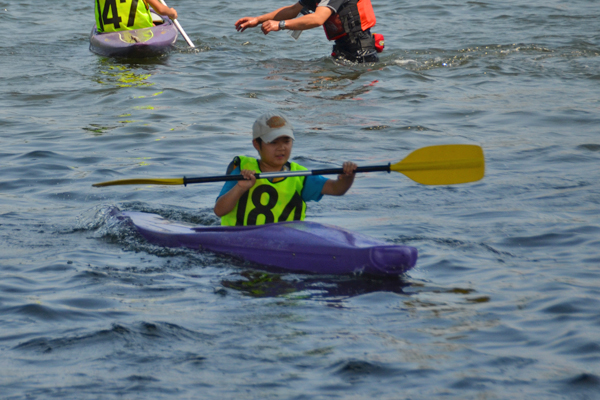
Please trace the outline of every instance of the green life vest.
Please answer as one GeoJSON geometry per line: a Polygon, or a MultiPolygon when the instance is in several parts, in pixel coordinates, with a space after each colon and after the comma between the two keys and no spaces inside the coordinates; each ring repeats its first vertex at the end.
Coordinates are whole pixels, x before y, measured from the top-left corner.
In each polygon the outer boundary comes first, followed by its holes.
{"type": "MultiPolygon", "coordinates": [[[[259,179],[253,187],[242,196],[232,211],[220,218],[223,226],[235,226],[258,225],[269,223],[298,220],[304,220],[306,212],[306,204],[302,198],[301,192],[304,186],[305,177],[288,177],[274,183],[266,179],[259,179]]],[[[260,173],[260,167],[257,159],[250,157],[238,156],[240,169],[252,170],[260,173]]],[[[291,171],[307,170],[306,168],[290,161],[288,164],[291,171]]]]}
{"type": "Polygon", "coordinates": [[[145,28],[153,26],[152,19],[148,6],[144,0],[95,0],[95,8],[96,24],[98,32],[112,32],[145,28]]]}

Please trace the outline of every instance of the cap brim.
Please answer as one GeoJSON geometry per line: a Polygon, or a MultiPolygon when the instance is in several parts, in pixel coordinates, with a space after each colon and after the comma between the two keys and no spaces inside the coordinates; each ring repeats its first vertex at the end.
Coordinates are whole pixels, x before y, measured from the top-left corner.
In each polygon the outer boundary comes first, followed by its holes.
{"type": "Polygon", "coordinates": [[[268,134],[261,136],[261,138],[264,142],[269,143],[273,141],[282,136],[289,137],[293,140],[295,140],[294,134],[292,130],[288,128],[281,128],[279,129],[271,130],[268,134]]]}

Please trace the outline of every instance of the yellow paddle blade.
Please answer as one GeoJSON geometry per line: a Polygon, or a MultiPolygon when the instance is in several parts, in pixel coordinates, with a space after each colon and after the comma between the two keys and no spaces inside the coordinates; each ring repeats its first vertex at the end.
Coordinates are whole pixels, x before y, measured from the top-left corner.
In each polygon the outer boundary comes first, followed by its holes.
{"type": "Polygon", "coordinates": [[[421,148],[413,152],[400,162],[390,166],[391,170],[402,173],[411,179],[419,183],[427,185],[447,185],[464,183],[477,181],[483,178],[485,170],[484,156],[482,148],[476,145],[439,145],[421,148]]]}
{"type": "Polygon", "coordinates": [[[184,185],[183,178],[175,178],[171,179],[130,179],[111,181],[104,182],[98,183],[91,185],[94,187],[100,187],[118,185],[132,185],[141,184],[164,185],[184,185]]]}

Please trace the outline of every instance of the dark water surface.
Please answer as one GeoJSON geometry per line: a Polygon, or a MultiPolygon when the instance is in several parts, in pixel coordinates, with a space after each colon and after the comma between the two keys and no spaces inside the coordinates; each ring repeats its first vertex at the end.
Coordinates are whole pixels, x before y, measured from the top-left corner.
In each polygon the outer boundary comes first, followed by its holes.
{"type": "Polygon", "coordinates": [[[385,34],[387,46],[380,63],[366,67],[334,64],[328,56],[330,47],[320,29],[304,32],[298,41],[279,31],[264,37],[257,29],[240,34],[232,28],[236,18],[274,9],[285,2],[170,1],[199,51],[190,51],[180,37],[176,51],[160,59],[129,61],[98,57],[88,51],[88,35],[93,23],[93,2],[54,1],[49,9],[32,0],[0,1],[0,325],[0,398],[163,399],[184,398],[253,399],[427,399],[435,397],[462,399],[547,398],[598,399],[600,391],[600,15],[597,1],[452,1],[374,0],[378,23],[375,31],[385,34]],[[297,131],[293,159],[311,168],[336,167],[349,158],[361,165],[397,162],[416,149],[433,144],[480,144],[486,153],[486,177],[480,182],[449,187],[419,185],[400,174],[363,174],[346,196],[309,204],[308,219],[336,225],[392,242],[417,246],[420,256],[416,269],[397,279],[265,273],[228,257],[150,246],[129,228],[107,217],[110,207],[159,213],[171,219],[201,224],[217,224],[211,209],[221,185],[91,187],[91,183],[125,178],[221,175],[234,154],[253,155],[249,133],[259,113],[281,109],[293,119],[297,131]]]}

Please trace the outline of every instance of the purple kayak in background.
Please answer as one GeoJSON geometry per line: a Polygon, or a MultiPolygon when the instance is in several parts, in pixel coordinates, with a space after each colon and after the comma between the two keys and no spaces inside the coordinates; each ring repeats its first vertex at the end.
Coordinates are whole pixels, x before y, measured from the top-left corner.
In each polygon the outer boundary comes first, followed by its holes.
{"type": "Polygon", "coordinates": [[[395,245],[333,226],[307,221],[286,222],[254,226],[231,227],[217,226],[195,226],[169,221],[158,215],[139,212],[123,212],[116,214],[118,218],[131,221],[142,236],[152,244],[168,247],[185,247],[198,250],[204,250],[231,255],[259,264],[299,272],[322,274],[343,274],[362,273],[380,275],[399,275],[414,267],[417,259],[417,249],[409,246],[395,245]]]}
{"type": "Polygon", "coordinates": [[[116,32],[99,33],[95,24],[90,35],[90,50],[95,53],[103,56],[140,58],[158,56],[167,53],[173,48],[178,36],[178,31],[172,20],[165,16],[158,16],[153,13],[153,20],[157,23],[162,22],[154,27],[144,28],[133,30],[127,30],[116,32]]]}

